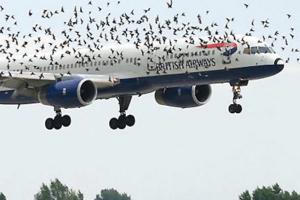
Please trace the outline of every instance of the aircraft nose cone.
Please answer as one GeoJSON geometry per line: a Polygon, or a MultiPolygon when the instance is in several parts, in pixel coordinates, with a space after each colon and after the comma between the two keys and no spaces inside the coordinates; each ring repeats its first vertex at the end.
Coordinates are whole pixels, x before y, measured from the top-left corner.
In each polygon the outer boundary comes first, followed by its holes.
{"type": "Polygon", "coordinates": [[[284,61],[280,58],[277,58],[274,63],[276,65],[284,65],[284,61]]]}
{"type": "Polygon", "coordinates": [[[284,66],[284,62],[281,58],[277,58],[274,62],[274,65],[278,67],[279,72],[281,72],[283,70],[284,66]]]}

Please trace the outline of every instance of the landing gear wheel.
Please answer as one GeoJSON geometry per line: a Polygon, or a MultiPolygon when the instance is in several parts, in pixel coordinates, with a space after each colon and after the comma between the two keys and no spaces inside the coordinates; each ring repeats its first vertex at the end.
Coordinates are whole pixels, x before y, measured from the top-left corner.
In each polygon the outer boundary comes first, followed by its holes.
{"type": "Polygon", "coordinates": [[[53,123],[53,127],[57,130],[61,129],[62,127],[62,117],[60,116],[56,116],[54,119],[53,123]]]}
{"type": "Polygon", "coordinates": [[[71,117],[68,115],[66,115],[62,117],[61,120],[63,126],[65,127],[69,127],[71,124],[71,117]]]}
{"type": "Polygon", "coordinates": [[[235,104],[231,104],[229,107],[229,109],[228,109],[231,114],[234,114],[236,109],[235,106],[236,108],[235,104]]]}
{"type": "Polygon", "coordinates": [[[228,107],[230,108],[228,109],[231,114],[235,114],[233,113],[240,114],[242,111],[242,106],[238,104],[232,104],[228,107]]]}
{"type": "Polygon", "coordinates": [[[238,104],[236,106],[236,113],[239,114],[242,112],[242,106],[238,104]]]}
{"type": "Polygon", "coordinates": [[[54,123],[52,118],[48,118],[45,122],[45,125],[46,129],[51,130],[54,128],[54,124],[53,126],[54,123]]]}
{"type": "Polygon", "coordinates": [[[112,130],[116,130],[118,127],[118,119],[114,118],[112,118],[109,123],[109,125],[112,130]]]}
{"type": "Polygon", "coordinates": [[[129,115],[127,116],[125,122],[126,120],[126,125],[130,127],[134,126],[135,124],[135,117],[133,115],[129,115]]]}
{"type": "Polygon", "coordinates": [[[125,129],[127,125],[129,127],[130,127],[134,126],[135,122],[135,117],[132,115],[130,115],[126,116],[126,111],[128,110],[132,97],[133,96],[127,95],[123,96],[116,97],[119,103],[119,110],[120,116],[117,118],[112,118],[109,123],[110,128],[114,130],[118,129],[125,129]]]}
{"type": "MultiPolygon", "coordinates": [[[[242,111],[243,110],[241,105],[239,104],[238,104],[237,100],[242,99],[241,90],[241,86],[242,86],[244,85],[242,84],[231,84],[232,88],[233,96],[233,104],[230,105],[228,109],[231,114],[237,113],[235,114],[240,114],[242,111]]],[[[247,85],[245,84],[244,84],[245,87],[247,85]]]]}
{"type": "Polygon", "coordinates": [[[71,124],[71,117],[68,115],[66,115],[62,116],[62,112],[60,108],[58,107],[54,107],[54,112],[55,110],[56,116],[53,118],[55,119],[49,118],[45,121],[45,127],[49,130],[55,129],[58,130],[62,128],[63,127],[69,127],[71,124]]]}
{"type": "Polygon", "coordinates": [[[121,130],[126,128],[126,116],[125,115],[121,115],[118,119],[118,128],[121,129],[121,130]]]}

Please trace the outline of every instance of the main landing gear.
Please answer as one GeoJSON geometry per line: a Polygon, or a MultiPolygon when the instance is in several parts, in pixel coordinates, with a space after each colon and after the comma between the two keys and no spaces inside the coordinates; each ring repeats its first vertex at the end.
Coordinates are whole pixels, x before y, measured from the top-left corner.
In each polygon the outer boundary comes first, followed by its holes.
{"type": "Polygon", "coordinates": [[[126,128],[126,126],[131,127],[135,125],[135,117],[132,115],[126,115],[126,111],[128,110],[132,97],[133,96],[122,96],[117,98],[119,102],[120,111],[120,116],[117,118],[112,118],[109,123],[110,128],[114,130],[118,129],[122,129],[122,130],[126,128]]]}
{"type": "Polygon", "coordinates": [[[228,109],[231,114],[240,114],[242,111],[242,106],[239,104],[237,102],[238,99],[242,99],[241,90],[241,86],[239,85],[234,85],[233,87],[232,85],[233,97],[233,104],[230,105],[228,109]]]}
{"type": "Polygon", "coordinates": [[[49,118],[45,121],[45,125],[48,130],[56,129],[57,130],[61,129],[63,127],[69,127],[71,124],[71,117],[68,115],[66,115],[62,116],[61,109],[56,109],[55,107],[56,116],[53,118],[55,119],[49,118]]]}

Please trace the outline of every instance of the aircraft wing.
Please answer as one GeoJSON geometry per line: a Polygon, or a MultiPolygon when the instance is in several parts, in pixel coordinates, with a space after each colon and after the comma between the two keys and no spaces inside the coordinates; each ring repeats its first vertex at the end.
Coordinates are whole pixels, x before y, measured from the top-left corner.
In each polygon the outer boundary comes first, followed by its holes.
{"type": "Polygon", "coordinates": [[[0,86],[3,87],[13,89],[17,89],[26,87],[27,88],[37,88],[53,83],[57,81],[70,79],[75,78],[85,78],[90,80],[94,83],[97,88],[104,88],[111,87],[118,84],[119,83],[119,79],[117,79],[108,75],[81,75],[57,74],[52,73],[30,72],[22,72],[22,73],[15,71],[2,71],[0,74],[0,86]]]}

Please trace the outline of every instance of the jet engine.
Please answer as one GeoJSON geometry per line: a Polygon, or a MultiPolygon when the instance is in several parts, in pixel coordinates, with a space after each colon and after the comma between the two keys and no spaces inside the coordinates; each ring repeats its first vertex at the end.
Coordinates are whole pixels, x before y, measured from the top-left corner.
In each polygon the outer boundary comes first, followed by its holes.
{"type": "Polygon", "coordinates": [[[197,86],[187,87],[180,87],[172,88],[160,89],[155,92],[155,98],[158,104],[173,107],[185,108],[189,108],[201,106],[206,104],[208,101],[211,95],[211,86],[209,85],[195,85],[197,86]]]}
{"type": "Polygon", "coordinates": [[[61,108],[74,108],[86,106],[92,103],[96,99],[97,95],[97,89],[93,81],[87,79],[77,78],[72,78],[74,79],[64,80],[45,86],[40,89],[38,93],[38,98],[39,102],[43,104],[61,108]]]}

